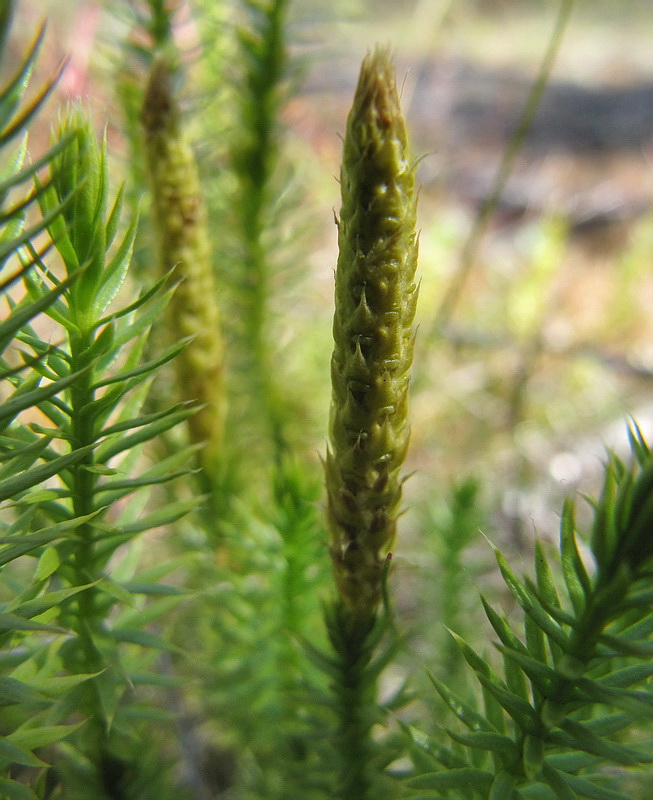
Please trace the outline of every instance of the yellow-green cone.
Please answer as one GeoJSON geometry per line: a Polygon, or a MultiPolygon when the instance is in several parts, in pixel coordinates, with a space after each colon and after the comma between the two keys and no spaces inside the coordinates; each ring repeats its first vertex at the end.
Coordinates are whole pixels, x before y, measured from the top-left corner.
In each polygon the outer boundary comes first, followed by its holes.
{"type": "Polygon", "coordinates": [[[400,470],[409,444],[408,389],[414,337],[413,324],[418,292],[414,280],[417,260],[415,166],[408,153],[405,122],[401,112],[389,51],[379,48],[365,58],[347,125],[341,173],[342,206],[339,223],[339,253],[336,274],[330,441],[326,462],[330,548],[339,595],[346,613],[358,620],[372,619],[381,598],[383,561],[394,537],[401,492],[400,470]]]}
{"type": "Polygon", "coordinates": [[[194,156],[181,128],[177,104],[171,89],[171,70],[165,58],[158,56],[153,65],[144,101],[142,116],[145,131],[147,164],[152,194],[152,217],[158,240],[161,265],[165,273],[174,266],[176,277],[181,280],[171,303],[171,320],[177,338],[194,336],[192,343],[176,360],[182,392],[187,399],[198,400],[206,406],[188,420],[192,441],[207,443],[204,451],[205,463],[211,463],[220,448],[225,411],[223,376],[223,348],[215,283],[211,266],[206,210],[201,196],[198,172],[194,156]]]}

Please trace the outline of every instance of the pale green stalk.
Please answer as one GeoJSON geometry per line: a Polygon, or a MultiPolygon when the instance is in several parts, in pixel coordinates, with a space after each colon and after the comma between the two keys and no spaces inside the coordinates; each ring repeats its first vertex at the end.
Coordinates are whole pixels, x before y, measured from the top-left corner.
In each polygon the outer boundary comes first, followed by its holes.
{"type": "Polygon", "coordinates": [[[177,339],[193,338],[191,344],[177,361],[180,390],[187,400],[197,400],[205,406],[187,422],[193,442],[204,442],[203,461],[206,466],[213,467],[221,445],[226,407],[223,374],[223,347],[216,288],[212,270],[207,216],[201,193],[197,165],[191,148],[183,132],[177,102],[171,89],[172,70],[168,59],[159,55],[153,64],[144,101],[142,116],[145,131],[147,165],[152,197],[152,215],[162,271],[166,272],[174,267],[180,283],[173,298],[169,320],[177,339]]]}

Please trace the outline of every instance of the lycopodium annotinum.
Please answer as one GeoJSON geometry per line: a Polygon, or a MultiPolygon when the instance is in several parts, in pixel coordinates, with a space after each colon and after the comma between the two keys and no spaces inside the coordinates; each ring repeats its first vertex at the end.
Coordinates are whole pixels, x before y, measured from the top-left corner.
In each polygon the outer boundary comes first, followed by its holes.
{"type": "Polygon", "coordinates": [[[200,189],[197,165],[191,148],[184,135],[177,101],[172,90],[172,70],[168,58],[159,54],[152,67],[143,105],[142,116],[145,134],[147,166],[152,198],[152,215],[162,270],[166,272],[174,267],[176,276],[180,281],[172,300],[171,326],[178,338],[194,337],[189,346],[176,360],[181,391],[186,399],[198,401],[204,405],[188,422],[191,440],[205,443],[203,458],[204,466],[211,466],[220,448],[225,414],[225,392],[223,382],[223,345],[216,291],[211,262],[207,215],[200,189]]]}
{"type": "Polygon", "coordinates": [[[326,461],[330,550],[338,592],[344,614],[354,620],[372,620],[381,599],[384,560],[394,538],[402,484],[400,473],[409,442],[408,407],[409,372],[412,360],[414,336],[413,324],[418,292],[415,279],[417,257],[415,163],[409,156],[405,123],[400,106],[389,50],[378,48],[365,58],[347,124],[341,173],[342,206],[338,223],[339,254],[335,282],[334,348],[331,365],[332,387],[329,446],[326,461]]]}

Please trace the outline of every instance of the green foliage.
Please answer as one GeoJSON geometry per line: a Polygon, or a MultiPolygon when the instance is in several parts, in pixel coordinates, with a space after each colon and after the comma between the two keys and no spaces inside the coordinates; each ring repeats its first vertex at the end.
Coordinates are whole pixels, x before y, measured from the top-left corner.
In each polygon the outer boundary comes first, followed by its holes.
{"type": "Polygon", "coordinates": [[[411,787],[435,794],[455,789],[476,791],[479,797],[508,800],[521,797],[626,798],[620,790],[627,769],[651,763],[649,750],[632,741],[632,729],[645,727],[651,715],[651,697],[646,687],[653,671],[649,664],[651,546],[653,454],[637,428],[630,429],[633,458],[628,466],[612,453],[606,465],[603,489],[598,500],[590,501],[595,514],[588,543],[593,561],[591,569],[580,554],[573,501],[566,500],[561,519],[559,565],[562,581],[562,592],[543,544],[536,543],[534,580],[520,580],[497,549],[496,559],[504,581],[523,614],[523,628],[519,631],[483,599],[486,615],[499,640],[496,646],[504,661],[501,675],[459,635],[451,633],[482,689],[484,705],[482,711],[451,692],[441,680],[432,680],[443,701],[470,732],[448,731],[453,742],[465,747],[466,753],[432,749],[429,739],[413,733],[413,743],[430,758],[431,770],[409,780],[411,787]]]}
{"type": "Polygon", "coordinates": [[[321,620],[319,597],[314,588],[324,582],[323,538],[317,505],[320,489],[296,464],[286,463],[274,486],[274,514],[269,517],[269,507],[241,506],[230,521],[225,522],[218,551],[203,547],[195,578],[202,588],[197,607],[189,606],[182,618],[174,639],[184,651],[191,651],[199,640],[203,646],[194,658],[193,673],[199,683],[190,693],[190,704],[204,707],[207,718],[207,735],[218,749],[235,749],[238,759],[237,788],[244,798],[282,798],[290,791],[310,792],[307,778],[319,765],[319,721],[306,702],[310,686],[321,685],[315,670],[303,656],[297,642],[313,635],[321,620]]]}
{"type": "MultiPolygon", "coordinates": [[[[328,327],[314,321],[309,260],[297,243],[306,224],[315,164],[304,171],[285,125],[299,38],[290,7],[286,0],[113,3],[105,30],[120,63],[116,91],[126,118],[98,141],[89,112],[77,104],[62,111],[48,152],[30,160],[27,137],[57,78],[31,93],[28,84],[45,38],[40,33],[0,92],[0,369],[0,797],[23,800],[191,800],[462,798],[536,800],[644,797],[650,769],[653,453],[635,424],[630,432],[632,462],[609,456],[587,538],[577,531],[575,501],[565,500],[558,555],[536,542],[534,577],[520,579],[499,549],[495,556],[513,611],[505,616],[475,546],[477,530],[495,525],[500,494],[511,489],[504,473],[482,474],[487,442],[468,421],[439,424],[441,396],[455,390],[457,364],[442,370],[442,347],[422,356],[422,387],[438,375],[437,391],[417,405],[417,461],[428,485],[426,503],[412,485],[405,496],[427,512],[407,515],[405,540],[393,545],[403,487],[400,475],[408,444],[407,396],[416,298],[415,174],[386,49],[366,58],[345,141],[336,290],[334,385],[324,514],[318,456],[326,430],[328,327]],[[429,471],[425,427],[441,439],[443,470],[479,478],[434,481],[429,471]],[[127,182],[114,196],[111,187],[122,136],[128,145],[127,182]],[[483,609],[498,642],[490,655],[478,622],[483,609]],[[417,651],[433,666],[428,693],[421,691],[417,651]],[[473,607],[469,576],[483,584],[483,602],[473,607]],[[319,340],[323,356],[307,352],[319,340]]],[[[490,308],[523,362],[513,381],[511,423],[530,422],[523,396],[538,366],[560,263],[568,246],[566,221],[555,217],[539,227],[526,276],[503,281],[500,309],[490,308]]],[[[547,77],[572,2],[562,0],[559,22],[521,124],[526,124],[547,77]]],[[[612,318],[624,324],[644,270],[633,264],[612,318]]],[[[0,1],[0,54],[5,65],[14,57],[8,31],[14,4],[0,1]]],[[[506,172],[505,165],[467,248],[474,256],[506,172]]],[[[439,303],[447,324],[460,301],[464,267],[439,303]]],[[[519,435],[505,448],[521,457],[519,435]]],[[[490,427],[492,410],[479,412],[490,427]]]]}
{"type": "MultiPolygon", "coordinates": [[[[469,477],[452,487],[449,494],[442,493],[432,498],[426,511],[428,515],[425,525],[431,531],[433,552],[428,574],[419,590],[421,602],[429,609],[437,607],[437,618],[443,624],[440,632],[433,630],[431,614],[423,623],[432,649],[432,656],[438,663],[430,668],[439,676],[445,677],[450,688],[456,688],[460,680],[466,677],[461,667],[462,657],[447,629],[455,630],[464,636],[472,635],[479,623],[478,605],[468,590],[469,583],[478,577],[466,566],[466,553],[474,544],[477,538],[477,532],[485,527],[480,480],[469,477]]],[[[428,554],[422,547],[420,555],[427,558],[428,554]]]]}
{"type": "Polygon", "coordinates": [[[341,604],[335,604],[325,609],[325,619],[331,652],[327,654],[312,648],[307,649],[307,655],[329,678],[330,696],[322,698],[322,704],[331,711],[330,725],[334,730],[333,740],[327,745],[323,758],[335,773],[330,782],[330,794],[343,800],[353,800],[357,798],[392,798],[397,790],[386,773],[387,767],[402,754],[403,743],[387,733],[382,737],[373,737],[372,730],[377,726],[386,727],[389,715],[402,709],[409,697],[402,686],[382,702],[378,703],[378,684],[381,674],[396,656],[401,644],[393,628],[388,606],[373,620],[352,619],[348,609],[341,604]]]}
{"type": "MultiPolygon", "coordinates": [[[[122,697],[131,684],[130,667],[121,657],[121,642],[160,647],[154,636],[145,635],[115,612],[123,603],[132,604],[130,586],[109,576],[108,565],[118,548],[137,534],[177,519],[185,507],[173,504],[136,517],[133,501],[107,519],[107,499],[114,508],[139,495],[145,487],[162,484],[183,473],[139,466],[138,476],[130,477],[141,446],[188,417],[192,410],[179,405],[156,415],[142,414],[148,388],[155,371],[180,352],[184,344],[177,344],[148,361],[141,358],[152,321],[169,301],[170,290],[161,284],[128,305],[109,310],[127,275],[136,222],[135,217],[110,255],[106,255],[119,226],[122,191],[109,208],[106,157],[83,111],[72,107],[60,121],[59,138],[70,137],[72,143],[52,160],[49,183],[40,200],[43,215],[47,215],[71,194],[72,200],[47,228],[69,279],[80,271],[79,276],[44,313],[63,329],[64,342],[38,364],[38,372],[48,380],[75,377],[69,388],[37,405],[52,427],[35,435],[32,447],[45,440],[49,449],[56,443],[78,456],[66,470],[58,470],[60,485],[52,488],[52,500],[39,502],[39,512],[54,523],[84,519],[75,529],[75,537],[54,547],[47,579],[57,580],[75,596],[75,602],[62,608],[62,621],[75,635],[60,652],[62,666],[67,672],[93,676],[75,691],[74,703],[88,720],[77,744],[93,771],[82,778],[81,787],[95,780],[98,797],[117,793],[126,753],[113,751],[112,739],[125,727],[120,715],[122,697]]],[[[29,296],[36,300],[60,282],[29,247],[39,272],[24,277],[29,296]]],[[[21,339],[39,355],[46,347],[31,330],[21,339]]],[[[21,496],[21,502],[35,502],[28,496],[21,496]]]]}
{"type": "MultiPolygon", "coordinates": [[[[13,591],[2,607],[3,682],[7,711],[3,728],[3,792],[10,797],[34,796],[24,784],[13,781],[7,769],[12,763],[38,771],[48,764],[33,752],[67,740],[51,777],[37,776],[29,782],[37,793],[61,783],[66,797],[120,797],[138,727],[134,704],[122,704],[132,687],[134,664],[146,662],[132,645],[154,649],[169,646],[139,628],[136,614],[121,613],[121,606],[140,607],[140,597],[157,591],[135,575],[120,581],[118,566],[108,567],[120,547],[138,534],[179,518],[193,503],[170,503],[143,515],[143,491],[185,474],[182,457],[148,467],[139,457],[142,446],[194,412],[182,404],[152,415],[142,410],[154,373],[185,346],[178,343],[147,361],[141,357],[151,324],[168,302],[171,290],[162,282],[132,301],[116,308],[113,304],[126,278],[136,226],[136,216],[118,238],[123,192],[109,205],[106,155],[81,108],[72,108],[62,116],[52,150],[32,166],[24,168],[25,141],[5,166],[4,199],[12,188],[34,179],[36,187],[26,199],[5,207],[3,237],[7,255],[18,254],[22,265],[2,283],[10,313],[2,324],[3,348],[19,343],[21,364],[2,361],[3,380],[12,388],[2,405],[2,458],[0,492],[5,514],[2,533],[3,578],[13,591]],[[39,335],[38,316],[51,321],[56,334],[39,335]],[[25,229],[25,212],[39,208],[40,220],[25,229]],[[56,249],[63,271],[44,262],[56,249]],[[15,302],[9,292],[20,280],[24,296],[15,302]],[[36,235],[46,231],[51,244],[37,247],[36,235]],[[46,164],[50,168],[44,181],[37,175],[46,164]]],[[[44,97],[43,91],[25,110],[18,107],[37,48],[37,42],[16,79],[2,92],[4,144],[27,124],[44,97]]]]}
{"type": "MultiPolygon", "coordinates": [[[[49,448],[55,434],[39,436],[17,428],[16,421],[25,410],[52,401],[52,397],[70,387],[78,375],[52,375],[48,386],[40,386],[44,356],[54,351],[46,344],[32,356],[24,353],[22,365],[9,363],[9,352],[15,338],[25,332],[39,315],[52,307],[72,284],[69,280],[11,306],[0,326],[0,368],[6,392],[0,409],[0,500],[6,508],[16,508],[15,522],[3,521],[0,558],[3,570],[22,556],[41,556],[69,538],[90,518],[82,516],[59,520],[51,524],[38,519],[38,494],[49,496],[40,485],[58,472],[71,468],[85,457],[84,449],[58,454],[49,448]]],[[[58,606],[78,594],[80,588],[47,592],[48,570],[43,566],[30,591],[19,593],[3,605],[0,643],[4,652],[0,681],[5,717],[0,740],[3,794],[8,797],[34,797],[33,793],[8,775],[8,767],[13,764],[36,769],[46,766],[33,750],[69,736],[79,725],[52,725],[42,718],[57,702],[59,697],[91,677],[82,675],[72,679],[57,678],[51,664],[66,632],[57,622],[58,606]],[[19,648],[19,642],[32,641],[34,636],[50,638],[50,645],[35,652],[19,648]]],[[[21,103],[42,39],[40,34],[16,74],[0,91],[0,145],[4,157],[0,192],[2,227],[1,233],[2,295],[8,301],[10,291],[23,280],[27,280],[40,256],[32,246],[33,259],[26,258],[20,268],[12,257],[53,223],[71,197],[52,205],[46,215],[26,227],[27,213],[35,208],[44,191],[40,186],[16,202],[13,193],[32,181],[38,170],[58,156],[70,141],[62,141],[36,164],[25,164],[27,140],[23,130],[38,110],[51,87],[44,88],[30,104],[21,103]],[[7,148],[22,132],[22,142],[11,152],[7,148]]],[[[12,8],[7,2],[3,7],[1,39],[6,44],[12,8]]]]}
{"type": "MultiPolygon", "coordinates": [[[[237,304],[242,308],[242,321],[239,332],[243,345],[244,372],[248,377],[246,392],[258,400],[253,410],[261,425],[262,436],[272,443],[271,457],[278,461],[287,444],[289,421],[288,407],[282,398],[282,390],[275,379],[275,366],[280,356],[275,335],[270,329],[273,270],[277,267],[273,255],[276,244],[272,233],[278,221],[274,209],[282,190],[274,179],[279,168],[281,135],[279,115],[287,81],[286,27],[288,0],[243,0],[238,4],[243,22],[237,27],[238,55],[240,66],[236,91],[238,135],[232,138],[230,160],[237,187],[233,198],[234,222],[238,235],[235,280],[237,304]]],[[[266,458],[259,444],[255,448],[266,458]]]]}

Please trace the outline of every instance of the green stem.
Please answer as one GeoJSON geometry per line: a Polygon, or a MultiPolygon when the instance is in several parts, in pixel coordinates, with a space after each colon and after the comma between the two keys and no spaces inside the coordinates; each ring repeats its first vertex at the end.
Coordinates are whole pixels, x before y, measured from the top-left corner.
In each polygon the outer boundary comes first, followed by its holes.
{"type": "Polygon", "coordinates": [[[627,590],[628,582],[621,580],[619,575],[607,579],[600,571],[596,578],[593,591],[588,600],[580,620],[571,633],[566,654],[563,658],[563,666],[564,676],[558,676],[549,690],[547,701],[540,707],[540,716],[545,729],[557,724],[566,717],[579,679],[585,675],[589,666],[596,656],[596,650],[601,635],[607,626],[613,619],[627,590]]]}
{"type": "Polygon", "coordinates": [[[371,800],[373,785],[372,777],[373,771],[372,759],[373,747],[370,733],[375,709],[376,681],[371,681],[367,670],[373,651],[368,642],[368,637],[375,624],[375,616],[365,620],[352,620],[349,612],[340,605],[334,610],[333,625],[329,632],[332,644],[339,658],[339,677],[334,687],[334,691],[339,724],[335,742],[338,753],[339,772],[336,790],[338,800],[371,800]]]}
{"type": "Polygon", "coordinates": [[[447,325],[463,290],[468,277],[474,265],[478,249],[492,215],[496,207],[532,124],[534,117],[547,84],[573,8],[574,0],[561,0],[557,18],[536,78],[531,88],[515,130],[508,144],[489,192],[476,214],[469,234],[464,244],[457,269],[440,303],[430,335],[439,334],[447,325]]]}
{"type": "Polygon", "coordinates": [[[273,447],[273,456],[278,469],[286,448],[284,435],[285,417],[275,378],[274,352],[268,334],[268,302],[270,295],[270,264],[264,239],[270,207],[270,184],[278,149],[276,138],[280,97],[280,85],[285,65],[284,29],[287,0],[272,0],[264,9],[256,8],[254,12],[260,19],[260,27],[251,34],[245,31],[242,41],[250,67],[245,77],[245,88],[242,115],[245,131],[245,144],[237,146],[233,155],[235,170],[240,183],[239,217],[243,247],[245,310],[245,335],[251,361],[251,375],[254,395],[259,398],[273,447]]]}
{"type": "MultiPolygon", "coordinates": [[[[73,623],[81,646],[82,667],[79,671],[89,674],[99,673],[105,666],[96,646],[96,637],[101,621],[96,605],[97,591],[93,586],[79,593],[77,600],[77,613],[73,623]]],[[[94,398],[92,370],[86,370],[71,389],[72,425],[72,446],[76,449],[92,445],[95,441],[93,426],[89,424],[85,414],[94,398]]],[[[74,517],[90,515],[95,509],[96,476],[90,468],[95,461],[92,451],[72,471],[72,500],[74,517]]],[[[98,688],[95,681],[91,680],[86,684],[84,713],[88,715],[88,724],[87,740],[90,745],[88,751],[99,761],[107,728],[98,688]]],[[[74,582],[78,585],[89,584],[99,577],[94,556],[94,526],[88,522],[78,527],[77,546],[73,559],[74,582]]],[[[76,372],[88,364],[86,355],[93,340],[93,333],[88,333],[71,342],[71,370],[76,372]]]]}

